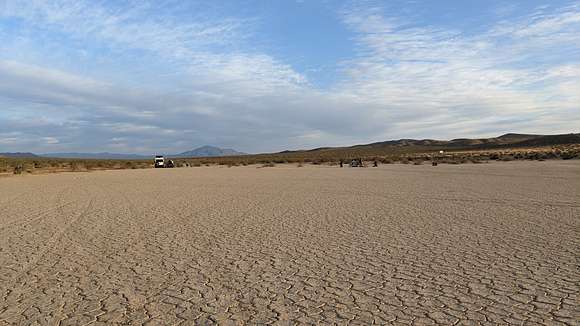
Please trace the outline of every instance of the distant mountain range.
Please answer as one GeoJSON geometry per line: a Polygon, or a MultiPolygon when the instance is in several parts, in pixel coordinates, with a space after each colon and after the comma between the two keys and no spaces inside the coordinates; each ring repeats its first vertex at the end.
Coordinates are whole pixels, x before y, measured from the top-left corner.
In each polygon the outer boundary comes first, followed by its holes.
{"type": "Polygon", "coordinates": [[[42,157],[53,158],[60,158],[83,159],[122,159],[129,160],[150,159],[154,156],[152,155],[127,154],[117,153],[102,152],[98,153],[89,153],[67,152],[62,153],[53,153],[39,154],[38,156],[42,157]]]}
{"type": "Polygon", "coordinates": [[[403,139],[391,141],[379,142],[370,144],[353,146],[350,148],[365,147],[387,147],[391,146],[400,147],[439,147],[441,146],[451,148],[493,147],[510,146],[516,145],[519,146],[528,146],[534,144],[537,146],[542,145],[562,144],[571,143],[578,143],[580,140],[580,134],[548,135],[519,134],[513,133],[508,133],[498,137],[488,138],[477,138],[475,139],[461,138],[450,140],[441,140],[425,139],[421,140],[407,139],[403,139]]]}
{"type": "MultiPolygon", "coordinates": [[[[308,154],[315,155],[347,152],[351,154],[360,153],[378,155],[393,153],[416,152],[438,150],[459,150],[526,147],[534,147],[573,144],[580,144],[580,133],[575,133],[555,135],[542,135],[509,133],[498,137],[488,138],[478,138],[474,139],[462,138],[450,140],[444,140],[424,139],[420,140],[412,139],[402,139],[345,147],[325,147],[308,150],[284,151],[276,154],[308,154]]],[[[31,153],[0,153],[0,157],[11,157],[15,158],[32,157],[72,158],[85,159],[151,159],[154,155],[123,154],[111,153],[51,153],[38,155],[31,153]]],[[[171,158],[206,157],[233,156],[247,154],[230,149],[224,149],[212,146],[203,146],[196,149],[176,154],[164,155],[171,158]]]]}
{"type": "MultiPolygon", "coordinates": [[[[118,159],[131,160],[152,159],[154,155],[127,154],[103,152],[97,153],[62,152],[60,153],[48,153],[44,154],[24,153],[0,153],[0,157],[21,158],[32,158],[36,157],[57,158],[84,159],[118,159]]],[[[246,153],[239,152],[232,149],[224,149],[212,146],[203,146],[193,150],[175,154],[170,154],[164,155],[170,158],[206,157],[228,156],[237,155],[243,155],[246,153]]]]}
{"type": "MultiPolygon", "coordinates": [[[[154,157],[154,155],[124,154],[102,152],[104,153],[53,153],[41,154],[42,157],[65,158],[92,159],[150,159],[154,157]]],[[[176,154],[165,154],[166,157],[173,158],[203,157],[231,156],[234,155],[243,155],[246,153],[239,152],[232,149],[224,149],[213,146],[203,146],[192,150],[176,154]]]]}
{"type": "Polygon", "coordinates": [[[38,156],[32,153],[26,152],[3,152],[5,153],[0,153],[0,157],[17,158],[23,158],[38,157],[38,156]]]}

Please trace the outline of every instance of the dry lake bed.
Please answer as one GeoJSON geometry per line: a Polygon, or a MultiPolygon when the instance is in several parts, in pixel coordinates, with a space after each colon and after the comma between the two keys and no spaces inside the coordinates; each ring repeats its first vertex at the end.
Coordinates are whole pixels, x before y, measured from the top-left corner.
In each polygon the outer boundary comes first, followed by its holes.
{"type": "Polygon", "coordinates": [[[580,281],[580,161],[550,161],[428,166],[384,165],[377,168],[347,168],[285,165],[271,168],[241,167],[213,167],[109,171],[0,178],[0,325],[79,325],[140,324],[160,325],[191,324],[336,324],[494,325],[498,324],[555,325],[578,325],[580,281]]]}

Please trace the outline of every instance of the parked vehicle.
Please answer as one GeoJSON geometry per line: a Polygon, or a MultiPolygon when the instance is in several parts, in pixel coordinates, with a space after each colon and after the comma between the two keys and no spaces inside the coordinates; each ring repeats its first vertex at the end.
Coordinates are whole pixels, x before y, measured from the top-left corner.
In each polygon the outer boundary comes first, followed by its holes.
{"type": "Polygon", "coordinates": [[[163,156],[157,155],[155,158],[155,162],[154,167],[157,168],[164,168],[165,166],[165,160],[163,156]]]}
{"type": "Polygon", "coordinates": [[[350,163],[350,167],[364,167],[364,165],[362,159],[353,159],[350,163]]]}

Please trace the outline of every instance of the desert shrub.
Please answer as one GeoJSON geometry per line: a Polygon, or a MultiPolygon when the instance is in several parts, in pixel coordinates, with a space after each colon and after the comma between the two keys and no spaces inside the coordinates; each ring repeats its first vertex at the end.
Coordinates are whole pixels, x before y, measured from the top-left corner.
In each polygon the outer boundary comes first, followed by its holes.
{"type": "Polygon", "coordinates": [[[401,158],[400,161],[400,163],[404,164],[408,164],[412,161],[407,158],[401,158]]]}
{"type": "Polygon", "coordinates": [[[378,161],[381,162],[383,164],[392,164],[393,162],[393,160],[391,159],[383,158],[378,161]]]}
{"type": "Polygon", "coordinates": [[[503,156],[501,159],[501,161],[513,161],[514,159],[514,157],[507,155],[509,156],[503,156]]]}
{"type": "Polygon", "coordinates": [[[261,166],[264,167],[275,167],[275,163],[271,162],[267,162],[269,163],[265,163],[261,166]]]}
{"type": "Polygon", "coordinates": [[[413,161],[413,164],[416,165],[422,165],[423,163],[423,161],[421,160],[417,160],[413,161]]]}
{"type": "Polygon", "coordinates": [[[85,167],[87,170],[91,170],[95,168],[96,166],[96,162],[92,161],[89,161],[85,163],[85,167]]]}
{"type": "Polygon", "coordinates": [[[18,164],[14,167],[13,173],[16,174],[22,174],[23,170],[24,170],[22,165],[18,164]]]}
{"type": "Polygon", "coordinates": [[[297,166],[298,167],[303,167],[303,165],[300,161],[297,166]]]}
{"type": "Polygon", "coordinates": [[[548,159],[548,155],[545,153],[538,153],[537,158],[537,160],[544,160],[548,159]]]}
{"type": "Polygon", "coordinates": [[[78,171],[82,171],[86,170],[86,169],[83,163],[79,162],[73,162],[71,165],[71,170],[76,172],[78,171]]]}
{"type": "Polygon", "coordinates": [[[523,159],[530,160],[537,160],[539,155],[538,153],[526,153],[524,154],[523,155],[523,159]]]}
{"type": "Polygon", "coordinates": [[[560,155],[561,159],[566,160],[572,159],[577,157],[577,154],[572,152],[565,152],[560,155]]]}

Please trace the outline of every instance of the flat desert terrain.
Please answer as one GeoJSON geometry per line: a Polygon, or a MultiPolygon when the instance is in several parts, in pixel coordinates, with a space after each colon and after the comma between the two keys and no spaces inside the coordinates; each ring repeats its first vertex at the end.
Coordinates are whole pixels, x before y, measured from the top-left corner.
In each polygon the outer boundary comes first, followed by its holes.
{"type": "Polygon", "coordinates": [[[472,325],[521,324],[578,325],[580,281],[580,161],[550,161],[428,166],[384,165],[377,168],[348,168],[286,165],[271,168],[241,167],[213,167],[108,171],[0,178],[0,324],[18,325],[193,324],[361,324],[472,325]]]}

